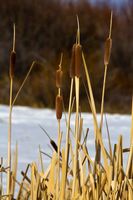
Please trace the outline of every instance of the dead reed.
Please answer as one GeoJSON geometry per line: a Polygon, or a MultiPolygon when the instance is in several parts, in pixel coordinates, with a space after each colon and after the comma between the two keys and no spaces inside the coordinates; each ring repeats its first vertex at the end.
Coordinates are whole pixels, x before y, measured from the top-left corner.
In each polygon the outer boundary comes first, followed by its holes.
{"type": "MultiPolygon", "coordinates": [[[[41,169],[40,171],[35,162],[27,165],[26,170],[21,172],[22,177],[22,181],[18,182],[16,177],[18,158],[18,154],[17,143],[13,161],[11,164],[11,140],[12,108],[28,77],[35,63],[33,63],[19,89],[13,101],[12,100],[12,91],[15,60],[15,47],[11,53],[10,70],[10,105],[9,120],[8,143],[8,163],[7,167],[3,167],[3,162],[1,159],[0,172],[1,177],[3,173],[7,174],[7,190],[5,194],[2,188],[3,183],[2,178],[0,180],[0,199],[5,200],[9,199],[22,200],[46,200],[44,199],[53,200],[71,200],[69,199],[78,200],[103,200],[108,199],[129,200],[133,200],[133,99],[132,102],[132,117],[131,122],[130,145],[127,149],[123,148],[123,138],[120,134],[117,144],[112,147],[110,139],[110,134],[108,130],[108,124],[106,119],[106,123],[108,135],[109,152],[105,147],[103,141],[102,132],[104,108],[104,101],[106,81],[107,69],[109,63],[112,43],[111,35],[112,27],[112,13],[111,13],[109,37],[107,38],[105,46],[104,63],[105,67],[103,84],[101,106],[101,119],[99,125],[97,118],[96,106],[86,61],[82,47],[80,43],[80,34],[79,21],[77,16],[77,23],[78,25],[76,37],[76,43],[73,45],[70,69],[70,76],[71,80],[68,111],[66,118],[66,141],[65,146],[61,147],[62,132],[61,129],[61,122],[63,111],[62,83],[63,76],[62,65],[62,54],[61,57],[59,67],[56,73],[56,81],[57,93],[55,105],[56,111],[56,115],[58,126],[58,138],[56,142],[51,138],[45,129],[41,125],[40,127],[47,136],[54,151],[52,156],[50,156],[39,147],[39,158],[41,169]],[[83,136],[83,124],[84,120],[79,110],[80,99],[80,84],[81,70],[82,64],[85,72],[86,82],[85,88],[89,105],[92,113],[94,129],[94,136],[96,143],[95,160],[91,159],[89,151],[87,147],[87,141],[89,137],[87,128],[85,136],[83,136]],[[74,102],[76,106],[75,121],[75,127],[74,132],[71,128],[71,114],[74,102]],[[48,168],[44,170],[42,155],[42,153],[48,156],[51,160],[48,168]],[[128,154],[127,165],[124,161],[124,153],[128,154]],[[15,185],[20,186],[15,197],[15,185]],[[75,83],[75,91],[74,88],[74,81],[75,83]],[[75,101],[71,102],[73,98],[75,101]]],[[[15,30],[14,32],[14,39],[15,37],[15,30]]]]}
{"type": "MultiPolygon", "coordinates": [[[[13,46],[10,56],[10,65],[9,69],[10,85],[10,96],[9,107],[10,107],[9,111],[9,115],[8,132],[8,155],[7,153],[8,159],[7,157],[8,162],[8,164],[7,162],[9,169],[8,167],[7,174],[7,193],[8,195],[11,191],[11,137],[12,121],[12,105],[13,89],[13,85],[14,71],[16,59],[15,44],[15,25],[14,23],[14,27],[13,42],[13,46]]],[[[11,200],[10,196],[7,199],[11,200]]]]}

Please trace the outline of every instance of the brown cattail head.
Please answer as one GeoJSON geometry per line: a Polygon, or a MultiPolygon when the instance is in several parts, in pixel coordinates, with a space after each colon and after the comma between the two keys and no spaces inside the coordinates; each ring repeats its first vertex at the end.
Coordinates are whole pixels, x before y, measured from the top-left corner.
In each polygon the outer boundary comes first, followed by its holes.
{"type": "Polygon", "coordinates": [[[56,72],[56,86],[57,88],[61,88],[62,86],[62,81],[63,71],[59,68],[56,72]]]}
{"type": "Polygon", "coordinates": [[[112,39],[111,38],[107,38],[106,43],[105,41],[105,46],[104,59],[104,65],[108,65],[110,60],[111,51],[112,45],[112,39]]]}
{"type": "MultiPolygon", "coordinates": [[[[55,151],[58,153],[58,147],[56,143],[52,140],[50,140],[50,143],[55,151]]],[[[61,158],[62,156],[61,151],[60,153],[61,158]]]]}
{"type": "Polygon", "coordinates": [[[10,55],[10,63],[9,74],[10,78],[13,78],[14,76],[14,72],[16,60],[16,52],[14,51],[12,51],[10,55]]]}
{"type": "Polygon", "coordinates": [[[52,140],[50,140],[50,143],[56,152],[58,152],[58,147],[56,143],[52,140]]]}
{"type": "Polygon", "coordinates": [[[75,74],[75,50],[76,44],[74,44],[72,48],[72,53],[70,67],[70,77],[73,78],[74,78],[75,74]]]}
{"type": "Polygon", "coordinates": [[[82,58],[82,46],[79,44],[77,44],[75,48],[75,76],[80,77],[81,76],[81,72],[82,58]]]}
{"type": "Polygon", "coordinates": [[[56,97],[56,116],[59,121],[62,117],[63,105],[63,100],[62,96],[58,95],[56,97]]]}

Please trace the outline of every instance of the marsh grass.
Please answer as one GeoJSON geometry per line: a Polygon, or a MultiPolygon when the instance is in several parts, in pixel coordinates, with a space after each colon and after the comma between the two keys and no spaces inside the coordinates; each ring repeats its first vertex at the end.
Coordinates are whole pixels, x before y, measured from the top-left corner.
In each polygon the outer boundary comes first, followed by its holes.
{"type": "Polygon", "coordinates": [[[1,159],[0,171],[0,175],[7,174],[7,191],[5,194],[2,188],[3,183],[1,178],[0,199],[33,200],[43,200],[47,199],[50,200],[54,199],[67,200],[73,199],[90,200],[118,199],[129,200],[133,200],[133,100],[132,103],[132,117],[131,121],[130,144],[130,148],[123,149],[123,138],[120,134],[117,144],[116,143],[112,149],[110,135],[108,128],[108,124],[105,116],[108,138],[109,152],[105,147],[103,142],[102,133],[104,106],[104,101],[106,81],[107,69],[109,63],[112,41],[111,37],[112,23],[112,12],[111,15],[109,36],[106,42],[106,46],[104,60],[105,67],[101,105],[101,119],[99,125],[97,118],[96,106],[88,70],[84,53],[81,47],[80,40],[80,35],[79,20],[77,16],[77,23],[78,25],[76,37],[76,42],[73,46],[70,70],[70,76],[71,80],[68,111],[65,117],[66,121],[66,132],[62,133],[66,135],[66,144],[61,148],[62,135],[61,128],[61,121],[63,110],[62,83],[63,74],[62,69],[62,55],[60,61],[59,68],[56,73],[56,84],[57,89],[56,106],[56,114],[58,126],[57,135],[57,141],[54,141],[49,135],[45,129],[41,126],[40,127],[47,136],[53,149],[53,153],[52,157],[45,152],[42,151],[39,145],[39,159],[41,168],[39,168],[35,162],[27,165],[26,170],[21,172],[22,178],[21,182],[18,182],[16,176],[17,172],[18,154],[17,143],[16,146],[13,162],[11,162],[11,139],[12,109],[35,63],[35,60],[31,66],[14,99],[12,97],[13,76],[10,76],[10,104],[9,121],[8,154],[8,164],[5,168],[1,159]],[[85,136],[83,133],[83,125],[84,119],[82,118],[82,114],[80,110],[80,86],[81,68],[82,66],[85,72],[86,83],[85,88],[89,105],[92,113],[94,129],[95,147],[95,157],[94,161],[91,159],[89,151],[87,147],[87,141],[89,138],[87,128],[85,136]],[[76,107],[75,126],[74,132],[71,128],[71,114],[74,107],[74,103],[76,107]],[[48,168],[44,170],[44,161],[42,157],[42,154],[48,155],[51,160],[48,168]],[[125,165],[124,154],[127,153],[128,155],[127,163],[125,165]],[[18,186],[17,194],[15,198],[15,186],[18,186]],[[75,91],[74,88],[74,83],[75,85],[75,91]]]}

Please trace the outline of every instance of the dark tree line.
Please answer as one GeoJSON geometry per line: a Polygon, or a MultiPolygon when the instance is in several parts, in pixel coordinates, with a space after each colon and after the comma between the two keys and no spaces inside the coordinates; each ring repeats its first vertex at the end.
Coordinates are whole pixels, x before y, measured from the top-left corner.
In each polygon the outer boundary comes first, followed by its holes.
{"type": "MultiPolygon", "coordinates": [[[[33,70],[21,94],[16,103],[17,104],[46,107],[54,107],[56,90],[55,85],[55,70],[57,69],[61,52],[64,54],[63,59],[64,82],[63,93],[65,101],[65,105],[68,101],[69,87],[69,68],[72,44],[75,42],[76,27],[77,29],[76,18],[76,14],[78,14],[80,20],[81,40],[85,54],[95,96],[98,110],[100,110],[101,92],[104,68],[103,64],[104,42],[108,34],[110,13],[111,7],[106,3],[101,5],[97,4],[93,5],[87,0],[80,0],[75,2],[59,0],[3,0],[0,5],[0,92],[0,103],[8,103],[9,89],[8,73],[9,59],[9,54],[12,47],[12,40],[13,24],[15,21],[16,27],[16,42],[17,62],[15,72],[14,95],[18,88],[33,60],[36,60],[38,63],[33,70]]],[[[133,3],[129,1],[127,4],[125,4],[118,10],[114,7],[113,24],[113,45],[111,59],[108,71],[106,93],[106,111],[115,112],[129,112],[130,110],[133,82],[132,76],[133,72],[133,3]]],[[[81,110],[88,110],[86,94],[81,82],[81,110]]]]}

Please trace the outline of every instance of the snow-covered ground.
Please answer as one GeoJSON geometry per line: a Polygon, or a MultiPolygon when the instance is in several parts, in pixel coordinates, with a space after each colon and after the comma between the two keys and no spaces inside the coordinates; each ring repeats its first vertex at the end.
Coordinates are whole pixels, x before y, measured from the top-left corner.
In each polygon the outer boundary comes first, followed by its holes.
{"type": "MultiPolygon", "coordinates": [[[[30,108],[17,106],[13,108],[12,129],[12,152],[15,148],[16,141],[18,144],[18,162],[19,166],[18,167],[18,171],[25,170],[26,164],[30,163],[34,161],[38,162],[38,157],[39,153],[38,148],[40,144],[43,151],[51,155],[52,155],[52,152],[48,145],[49,141],[48,137],[44,134],[42,130],[39,126],[40,125],[45,128],[53,140],[57,141],[57,123],[56,118],[55,111],[48,109],[34,109],[30,108]]],[[[118,137],[121,133],[123,136],[123,147],[129,147],[130,142],[130,138],[131,116],[129,115],[119,115],[117,114],[113,115],[107,114],[107,118],[111,139],[112,145],[118,142],[118,137]]],[[[0,105],[0,157],[4,157],[4,164],[6,167],[7,149],[7,143],[8,121],[8,117],[9,107],[7,106],[0,105]]],[[[84,132],[86,132],[86,128],[89,128],[89,132],[88,139],[87,143],[89,152],[92,158],[94,158],[94,137],[93,124],[92,115],[88,113],[82,113],[84,128],[84,132]]],[[[61,123],[61,129],[63,133],[62,147],[65,143],[66,124],[64,114],[61,123]]],[[[108,145],[107,134],[106,129],[104,125],[103,134],[104,142],[106,146],[108,145]]],[[[72,114],[71,119],[71,128],[74,129],[75,115],[76,114],[72,114]]],[[[43,155],[44,163],[46,169],[49,162],[49,158],[43,155]]],[[[98,115],[98,121],[100,121],[100,115],[98,115]]],[[[72,137],[73,140],[73,136],[72,137]]]]}

